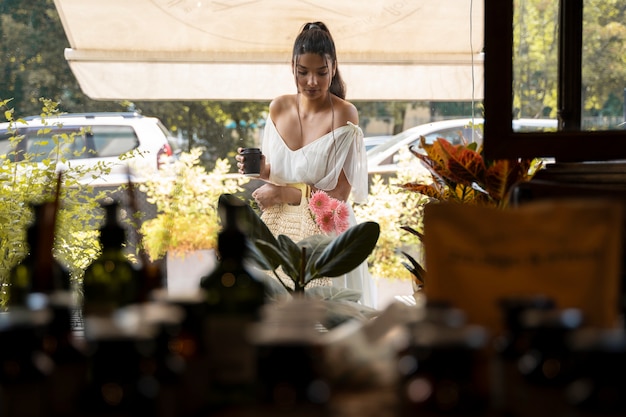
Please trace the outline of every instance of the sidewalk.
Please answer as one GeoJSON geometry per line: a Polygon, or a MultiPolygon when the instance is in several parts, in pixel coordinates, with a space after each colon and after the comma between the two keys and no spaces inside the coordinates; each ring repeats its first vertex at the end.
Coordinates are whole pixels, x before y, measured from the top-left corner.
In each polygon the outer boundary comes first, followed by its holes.
{"type": "Polygon", "coordinates": [[[393,300],[394,302],[396,296],[412,297],[413,293],[412,285],[409,279],[402,280],[385,278],[375,278],[376,282],[377,296],[377,309],[382,310],[386,308],[393,300]]]}

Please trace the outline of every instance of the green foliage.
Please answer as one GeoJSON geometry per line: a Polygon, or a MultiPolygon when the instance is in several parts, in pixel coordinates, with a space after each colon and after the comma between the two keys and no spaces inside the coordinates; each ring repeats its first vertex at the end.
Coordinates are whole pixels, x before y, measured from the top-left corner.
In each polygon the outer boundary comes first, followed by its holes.
{"type": "MultiPolygon", "coordinates": [[[[137,102],[132,104],[141,112],[148,113],[157,117],[175,134],[186,138],[188,143],[184,150],[189,152],[194,148],[201,148],[200,162],[209,171],[215,167],[215,161],[219,158],[234,158],[238,147],[258,146],[258,123],[264,119],[269,103],[261,102],[238,102],[228,101],[220,102],[198,101],[196,102],[137,102]]],[[[231,167],[234,173],[235,167],[231,167]]]]}
{"type": "MultiPolygon", "coordinates": [[[[558,48],[558,10],[559,2],[542,0],[515,1],[514,30],[514,78],[513,82],[514,106],[517,112],[516,117],[556,117],[557,108],[558,48]]],[[[626,77],[626,56],[623,52],[626,48],[626,6],[622,0],[585,0],[583,15],[583,60],[582,64],[583,104],[586,114],[592,116],[604,109],[612,94],[621,97],[626,77]]],[[[614,108],[613,116],[622,116],[622,108],[614,108]]]]}
{"type": "Polygon", "coordinates": [[[410,225],[419,229],[423,228],[423,212],[424,206],[429,199],[419,194],[407,192],[399,186],[413,179],[417,176],[424,175],[423,180],[427,181],[429,177],[420,164],[408,151],[403,151],[400,156],[397,175],[386,180],[376,174],[371,180],[368,203],[354,206],[355,216],[359,222],[370,220],[377,222],[380,226],[380,236],[374,249],[368,258],[369,270],[372,275],[379,278],[411,278],[402,262],[402,256],[398,251],[403,250],[420,257],[421,249],[421,242],[416,236],[409,234],[402,230],[402,225],[410,225]]]}
{"type": "MultiPolygon", "coordinates": [[[[593,113],[601,111],[611,99],[611,94],[623,98],[624,81],[626,77],[626,56],[623,52],[626,48],[626,4],[621,0],[593,0],[585,2],[584,16],[583,51],[583,93],[584,109],[593,113]]],[[[604,115],[622,116],[624,107],[615,107],[613,113],[604,115]]]]}
{"type": "MultiPolygon", "coordinates": [[[[379,311],[373,308],[360,303],[361,292],[347,288],[328,286],[317,286],[308,288],[304,292],[305,298],[319,301],[323,309],[324,313],[320,321],[323,326],[327,329],[331,329],[349,321],[355,320],[365,322],[378,315],[379,311]]],[[[281,302],[293,299],[294,295],[277,280],[266,274],[264,281],[266,285],[266,295],[270,301],[281,302]]]]}
{"type": "Polygon", "coordinates": [[[304,292],[305,287],[313,280],[325,277],[334,278],[345,274],[355,269],[364,261],[374,248],[380,232],[378,224],[370,221],[357,224],[351,227],[337,237],[332,237],[325,235],[316,235],[310,236],[296,243],[285,235],[279,235],[275,241],[253,240],[261,256],[257,258],[264,269],[276,271],[279,266],[292,279],[295,292],[304,292]]]}
{"type": "MultiPolygon", "coordinates": [[[[0,257],[0,281],[3,285],[0,305],[4,305],[6,298],[6,286],[10,269],[24,258],[28,250],[25,240],[25,230],[32,220],[32,214],[28,204],[35,202],[52,201],[55,197],[58,176],[57,164],[68,166],[63,144],[74,139],[73,135],[53,135],[54,146],[53,157],[45,158],[39,163],[32,161],[37,155],[21,153],[23,160],[15,163],[15,150],[0,156],[0,257]]],[[[104,164],[88,169],[74,166],[64,171],[61,180],[59,202],[60,200],[53,251],[55,258],[70,270],[71,278],[76,282],[81,280],[83,271],[99,253],[98,230],[102,217],[99,201],[106,197],[105,193],[78,181],[87,175],[103,175],[108,173],[111,167],[104,164]]],[[[9,141],[16,144],[23,139],[15,130],[26,122],[16,116],[10,100],[0,100],[4,117],[11,127],[13,134],[9,141]]],[[[45,99],[41,99],[42,110],[41,114],[45,118],[59,114],[58,103],[45,99]]],[[[56,126],[52,125],[40,132],[50,131],[53,133],[56,126]]]]}
{"type": "Polygon", "coordinates": [[[216,247],[216,241],[220,226],[220,221],[217,210],[217,203],[221,193],[234,193],[242,191],[241,186],[249,179],[239,175],[228,175],[230,165],[227,159],[217,159],[214,169],[208,173],[200,163],[201,150],[196,148],[188,152],[182,153],[177,161],[164,167],[148,181],[139,185],[140,190],[145,192],[150,203],[156,204],[157,216],[144,222],[141,228],[144,249],[152,260],[160,259],[168,252],[183,252],[204,249],[212,249],[216,247]]]}
{"type": "MultiPolygon", "coordinates": [[[[365,261],[375,246],[380,233],[380,228],[377,223],[370,221],[355,225],[336,237],[325,235],[312,235],[296,243],[290,238],[282,234],[275,238],[255,211],[247,204],[238,203],[245,212],[242,216],[245,220],[247,235],[252,244],[251,251],[253,260],[264,270],[276,272],[279,267],[293,280],[295,292],[304,292],[306,286],[312,280],[328,277],[332,278],[340,276],[353,270],[365,261]]],[[[237,198],[231,195],[226,194],[220,197],[218,204],[222,205],[237,198]]]]}
{"type": "Polygon", "coordinates": [[[21,0],[17,1],[0,1],[0,74],[0,97],[13,97],[14,106],[26,115],[39,114],[40,106],[36,97],[45,96],[61,103],[65,112],[125,111],[134,110],[157,117],[175,134],[190,141],[185,150],[200,147],[204,149],[200,160],[207,170],[213,169],[217,158],[234,156],[237,147],[256,145],[257,125],[267,110],[268,102],[200,101],[192,102],[170,101],[150,101],[133,103],[126,101],[96,101],[84,96],[62,52],[69,44],[53,0],[21,0]],[[226,127],[231,121],[235,123],[236,129],[226,127]]]}
{"type": "Polygon", "coordinates": [[[558,43],[556,39],[558,33],[556,26],[558,19],[558,2],[547,2],[543,0],[535,0],[528,2],[518,2],[514,19],[514,108],[519,112],[514,117],[539,117],[543,116],[556,117],[557,103],[557,74],[558,43]],[[546,108],[550,109],[550,114],[543,114],[546,108]]]}
{"type": "Polygon", "coordinates": [[[120,110],[120,105],[113,102],[92,102],[82,92],[63,54],[63,50],[69,45],[56,9],[53,0],[0,1],[0,57],[0,70],[2,74],[0,78],[0,97],[12,97],[16,108],[26,115],[39,114],[40,104],[36,97],[44,97],[63,102],[66,111],[87,111],[88,103],[96,103],[93,108],[101,110],[120,110]]]}

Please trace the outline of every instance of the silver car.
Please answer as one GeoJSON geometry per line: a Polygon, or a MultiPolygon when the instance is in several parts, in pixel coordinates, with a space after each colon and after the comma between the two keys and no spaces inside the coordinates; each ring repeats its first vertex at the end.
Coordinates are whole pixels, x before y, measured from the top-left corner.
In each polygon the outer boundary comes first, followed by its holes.
{"type": "MultiPolygon", "coordinates": [[[[438,138],[444,138],[454,145],[470,142],[475,142],[481,146],[483,138],[483,131],[482,126],[484,122],[483,118],[462,118],[431,122],[416,126],[391,137],[385,142],[367,151],[368,174],[394,175],[398,169],[397,165],[401,157],[401,152],[407,151],[411,145],[419,145],[421,136],[424,136],[427,143],[432,143],[438,138]]],[[[558,122],[554,119],[518,119],[513,121],[513,130],[521,131],[556,130],[558,122]]]]}

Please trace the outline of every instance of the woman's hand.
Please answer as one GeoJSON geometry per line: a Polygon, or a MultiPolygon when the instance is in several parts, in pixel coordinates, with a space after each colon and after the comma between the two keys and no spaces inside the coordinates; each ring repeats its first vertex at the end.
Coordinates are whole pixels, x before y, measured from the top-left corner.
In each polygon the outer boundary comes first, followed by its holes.
{"type": "MultiPolygon", "coordinates": [[[[237,154],[235,157],[237,164],[238,171],[241,175],[245,173],[245,156],[241,154],[244,148],[240,147],[237,150],[237,154]]],[[[269,165],[266,166],[265,161],[265,155],[261,154],[260,171],[259,178],[266,180],[269,178],[269,165]]]]}

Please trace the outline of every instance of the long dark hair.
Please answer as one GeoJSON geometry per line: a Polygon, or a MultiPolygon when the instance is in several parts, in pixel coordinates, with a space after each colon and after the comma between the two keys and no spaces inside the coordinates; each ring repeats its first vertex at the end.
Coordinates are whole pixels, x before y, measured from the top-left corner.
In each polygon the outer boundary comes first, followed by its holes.
{"type": "Polygon", "coordinates": [[[343,99],[346,97],[346,87],[339,71],[334,41],[326,25],[321,22],[311,22],[304,25],[302,30],[296,38],[294,44],[292,58],[294,63],[297,63],[298,56],[307,53],[314,53],[319,55],[326,59],[330,56],[330,60],[335,64],[335,72],[332,78],[329,90],[331,93],[343,99]]]}

